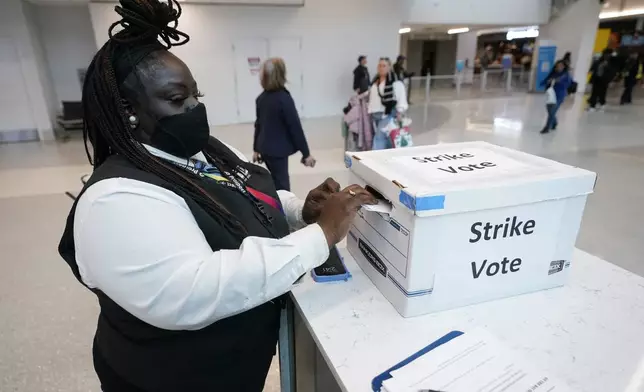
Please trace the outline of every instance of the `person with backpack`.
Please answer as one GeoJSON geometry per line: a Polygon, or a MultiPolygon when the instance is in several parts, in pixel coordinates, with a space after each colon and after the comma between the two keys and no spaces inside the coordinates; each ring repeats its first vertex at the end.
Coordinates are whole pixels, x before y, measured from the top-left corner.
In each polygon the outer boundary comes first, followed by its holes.
{"type": "Polygon", "coordinates": [[[560,60],[556,63],[553,71],[549,77],[544,80],[542,84],[550,86],[546,92],[547,97],[546,106],[547,113],[548,115],[546,123],[540,133],[544,134],[548,133],[552,130],[556,130],[558,123],[556,115],[561,105],[564,101],[568,93],[568,89],[572,81],[572,80],[564,62],[560,60]]]}

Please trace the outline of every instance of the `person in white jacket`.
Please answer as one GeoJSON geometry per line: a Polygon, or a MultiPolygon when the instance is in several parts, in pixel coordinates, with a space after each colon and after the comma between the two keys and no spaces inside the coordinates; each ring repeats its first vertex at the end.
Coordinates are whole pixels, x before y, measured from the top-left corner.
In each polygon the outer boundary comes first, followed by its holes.
{"type": "Polygon", "coordinates": [[[378,65],[378,74],[371,85],[369,93],[369,105],[368,110],[374,126],[373,150],[389,149],[393,147],[389,135],[388,126],[392,120],[400,117],[408,108],[408,102],[404,84],[396,78],[395,74],[391,71],[391,61],[387,58],[380,58],[378,65]]]}

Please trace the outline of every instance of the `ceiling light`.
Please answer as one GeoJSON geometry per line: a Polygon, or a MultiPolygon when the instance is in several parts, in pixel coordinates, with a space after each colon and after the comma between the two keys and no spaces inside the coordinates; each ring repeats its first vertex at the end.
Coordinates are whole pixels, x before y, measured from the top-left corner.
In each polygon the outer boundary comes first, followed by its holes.
{"type": "Polygon", "coordinates": [[[462,28],[458,28],[450,29],[446,32],[449,34],[456,34],[469,32],[470,29],[468,27],[464,27],[462,28]]]}
{"type": "Polygon", "coordinates": [[[399,30],[399,34],[405,34],[411,32],[411,28],[407,27],[403,27],[405,28],[400,28],[399,30]]]}
{"type": "Polygon", "coordinates": [[[534,38],[538,37],[539,35],[539,30],[534,28],[523,30],[518,30],[508,31],[506,35],[506,40],[510,41],[515,39],[534,38]]]}
{"type": "Polygon", "coordinates": [[[644,8],[641,8],[637,9],[633,9],[621,11],[609,12],[604,12],[600,13],[599,18],[600,19],[607,19],[624,17],[644,14],[644,8]]]}

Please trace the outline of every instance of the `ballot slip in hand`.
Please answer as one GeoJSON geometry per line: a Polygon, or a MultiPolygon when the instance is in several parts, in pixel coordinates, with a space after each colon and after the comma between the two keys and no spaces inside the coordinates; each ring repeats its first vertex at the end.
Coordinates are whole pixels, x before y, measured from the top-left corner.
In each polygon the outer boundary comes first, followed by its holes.
{"type": "Polygon", "coordinates": [[[442,391],[449,392],[573,392],[566,384],[547,373],[522,360],[491,334],[483,330],[474,330],[454,338],[419,357],[399,369],[391,371],[391,378],[383,381],[381,391],[396,392],[442,391]]]}
{"type": "Polygon", "coordinates": [[[378,200],[378,203],[374,205],[368,205],[366,204],[362,206],[363,209],[367,211],[382,213],[387,214],[391,213],[392,209],[392,204],[386,201],[382,200],[378,200]]]}

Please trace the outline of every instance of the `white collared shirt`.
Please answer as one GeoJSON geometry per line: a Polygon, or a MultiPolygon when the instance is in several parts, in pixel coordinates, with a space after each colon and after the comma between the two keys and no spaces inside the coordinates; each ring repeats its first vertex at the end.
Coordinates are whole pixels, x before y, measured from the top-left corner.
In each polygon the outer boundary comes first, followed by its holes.
{"type": "MultiPolygon", "coordinates": [[[[205,327],[216,321],[248,310],[288,292],[299,277],[323,263],[330,254],[323,230],[316,224],[306,226],[302,220],[302,209],[304,202],[290,192],[277,191],[287,219],[292,228],[304,227],[281,239],[250,237],[244,239],[239,249],[212,251],[184,200],[175,193],[152,184],[125,178],[113,178],[100,181],[89,187],[78,201],[74,222],[74,235],[76,260],[83,282],[91,288],[97,288],[134,316],[156,327],[172,330],[193,330],[205,327]]],[[[149,146],[144,146],[155,156],[182,164],[187,161],[149,146]]],[[[200,153],[192,158],[205,161],[204,155],[200,153]]],[[[237,150],[231,149],[241,158],[247,160],[237,150]]]]}

